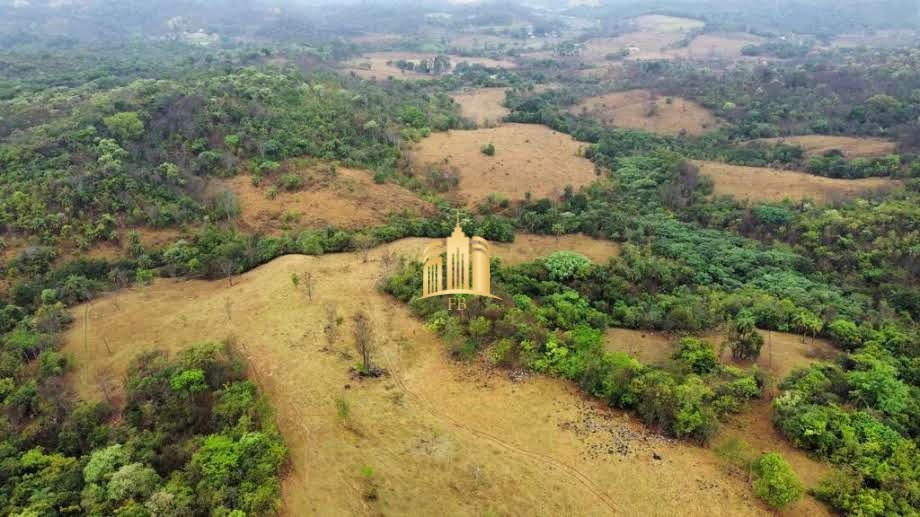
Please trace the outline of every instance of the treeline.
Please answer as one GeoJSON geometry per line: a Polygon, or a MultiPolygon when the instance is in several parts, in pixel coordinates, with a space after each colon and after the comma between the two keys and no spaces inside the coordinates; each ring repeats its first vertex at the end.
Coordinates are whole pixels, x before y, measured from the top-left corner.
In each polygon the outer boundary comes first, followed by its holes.
{"type": "Polygon", "coordinates": [[[894,153],[882,157],[846,159],[839,150],[832,150],[820,156],[807,157],[803,147],[783,142],[773,143],[747,140],[778,134],[772,130],[756,135],[742,134],[747,130],[736,124],[708,134],[695,137],[685,136],[674,137],[621,128],[609,127],[592,118],[565,113],[564,109],[575,104],[579,97],[568,89],[555,89],[535,95],[523,89],[516,89],[509,94],[508,105],[511,110],[508,120],[515,122],[543,124],[570,134],[578,140],[606,146],[606,155],[617,156],[651,152],[661,149],[677,151],[689,158],[720,161],[745,166],[767,166],[808,171],[816,175],[844,178],[857,178],[877,176],[900,177],[920,177],[920,161],[913,152],[905,155],[894,153]]]}
{"type": "Polygon", "coordinates": [[[920,147],[917,117],[920,113],[917,96],[920,91],[920,65],[915,54],[908,50],[829,50],[809,56],[801,63],[771,63],[722,71],[699,69],[685,63],[657,61],[628,64],[626,87],[650,88],[663,94],[694,99],[731,124],[728,133],[734,139],[748,139],[806,133],[880,136],[897,139],[903,152],[916,153],[920,147]]]}
{"type": "Polygon", "coordinates": [[[848,323],[840,323],[829,329],[836,344],[850,352],[833,364],[818,363],[792,373],[780,386],[784,391],[774,402],[774,421],[777,427],[792,443],[840,466],[842,470],[822,483],[815,494],[840,511],[850,515],[913,515],[920,506],[920,452],[916,446],[920,431],[920,364],[918,360],[917,336],[887,325],[877,330],[848,323]]]}
{"type": "Polygon", "coordinates": [[[59,339],[55,333],[70,320],[62,306],[49,300],[34,313],[23,317],[9,333],[3,334],[0,370],[0,424],[3,430],[0,448],[0,508],[6,515],[236,515],[275,515],[280,507],[280,471],[287,452],[271,413],[255,384],[245,379],[245,369],[228,346],[212,343],[192,346],[173,360],[160,352],[143,353],[133,361],[121,386],[112,372],[97,374],[96,383],[104,402],[74,401],[63,377],[71,365],[67,357],[56,351],[59,339]],[[123,394],[125,406],[116,408],[115,393],[123,394]]]}
{"type": "Polygon", "coordinates": [[[445,130],[462,124],[452,100],[442,93],[430,94],[411,85],[376,86],[325,75],[305,77],[297,73],[244,69],[225,74],[215,72],[204,78],[173,81],[141,80],[109,90],[78,93],[69,103],[69,114],[18,131],[0,144],[0,232],[26,235],[42,243],[70,242],[84,249],[95,242],[115,239],[118,227],[135,226],[165,227],[204,220],[205,182],[209,176],[230,176],[243,167],[271,168],[288,157],[305,156],[386,171],[396,170],[402,141],[414,141],[434,130],[445,130]]]}

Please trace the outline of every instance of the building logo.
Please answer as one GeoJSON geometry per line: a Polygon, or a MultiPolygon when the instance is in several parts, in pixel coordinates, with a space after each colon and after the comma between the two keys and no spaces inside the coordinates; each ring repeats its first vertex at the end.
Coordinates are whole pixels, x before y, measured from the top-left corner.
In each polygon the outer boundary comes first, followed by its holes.
{"type": "MultiPolygon", "coordinates": [[[[456,295],[465,294],[497,298],[490,291],[490,245],[484,238],[476,236],[471,238],[465,235],[460,226],[458,213],[457,223],[451,235],[442,242],[435,242],[425,248],[423,254],[423,298],[445,295],[456,295]]],[[[458,309],[466,305],[459,298],[458,309]]]]}

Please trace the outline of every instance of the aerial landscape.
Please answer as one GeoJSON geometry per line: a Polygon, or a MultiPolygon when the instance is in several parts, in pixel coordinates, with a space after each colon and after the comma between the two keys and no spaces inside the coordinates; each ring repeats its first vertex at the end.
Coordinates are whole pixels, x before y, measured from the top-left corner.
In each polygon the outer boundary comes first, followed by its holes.
{"type": "Polygon", "coordinates": [[[920,4],[915,0],[342,0],[0,0],[0,515],[20,516],[670,516],[920,516],[920,4]]]}

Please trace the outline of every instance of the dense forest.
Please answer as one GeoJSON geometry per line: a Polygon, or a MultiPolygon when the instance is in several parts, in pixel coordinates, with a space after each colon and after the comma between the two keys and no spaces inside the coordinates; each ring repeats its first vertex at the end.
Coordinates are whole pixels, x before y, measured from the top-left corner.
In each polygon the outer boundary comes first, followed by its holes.
{"type": "MultiPolygon", "coordinates": [[[[451,232],[457,212],[465,233],[507,244],[521,233],[554,236],[581,234],[617,243],[622,251],[604,264],[565,250],[519,265],[492,261],[493,292],[503,300],[470,299],[465,312],[446,311],[442,300],[421,300],[421,265],[411,257],[379,282],[381,289],[426,322],[456,361],[563,378],[606,406],[629,411],[655,432],[710,447],[721,425],[756,401],[772,399],[772,424],[790,444],[833,466],[833,474],[809,492],[834,511],[854,515],[918,515],[920,502],[920,55],[915,47],[825,46],[843,33],[918,29],[920,10],[905,0],[839,5],[835,2],[664,2],[651,11],[646,2],[611,2],[573,7],[490,4],[271,5],[267,3],[113,2],[92,0],[66,10],[54,2],[14,2],[0,9],[0,299],[0,513],[12,515],[276,515],[281,507],[281,480],[290,457],[270,404],[234,342],[188,343],[181,353],[143,352],[116,381],[98,380],[104,400],[80,400],[71,384],[76,364],[62,349],[76,304],[163,278],[229,279],[282,256],[364,251],[406,237],[442,238],[451,232]],[[474,205],[457,202],[458,173],[411,163],[411,147],[434,133],[474,129],[451,94],[478,88],[505,88],[506,122],[543,125],[578,139],[598,178],[579,189],[566,184],[558,196],[492,197],[474,205]],[[218,181],[246,176],[268,196],[310,190],[302,164],[319,167],[333,179],[342,166],[366,171],[374,184],[403,188],[434,207],[427,215],[404,209],[365,227],[294,227],[282,232],[255,231],[242,220],[242,197],[218,181]],[[615,38],[636,28],[630,17],[647,14],[691,17],[706,23],[687,37],[741,30],[765,39],[740,51],[748,60],[727,65],[663,59],[621,61],[613,80],[579,74],[590,67],[577,50],[595,38],[615,38]],[[697,163],[701,161],[803,172],[826,180],[883,179],[893,182],[886,191],[829,199],[750,200],[719,194],[697,163]],[[702,134],[660,134],[604,122],[573,107],[593,95],[637,89],[651,91],[661,104],[688,98],[717,117],[721,125],[702,134]],[[518,60],[515,68],[463,62],[416,80],[368,79],[342,68],[350,58],[374,51],[432,52],[446,62],[450,36],[468,32],[513,40],[507,46],[461,53],[518,60]],[[827,339],[840,353],[776,379],[755,365],[769,330],[827,339]],[[666,367],[605,349],[603,332],[612,327],[666,332],[680,338],[666,367]],[[797,143],[759,140],[805,135],[873,137],[893,143],[884,154],[856,157],[837,149],[814,154],[797,143]],[[719,344],[697,336],[706,331],[723,331],[732,363],[722,362],[719,344]],[[399,43],[370,43],[357,37],[369,32],[403,33],[399,43]],[[144,234],[169,234],[167,241],[144,242],[144,234]],[[106,245],[118,249],[117,257],[93,254],[106,245]],[[792,42],[782,39],[793,33],[811,36],[792,42]],[[577,19],[593,23],[577,34],[577,19]],[[535,40],[534,48],[512,45],[535,40]]],[[[806,491],[781,456],[769,453],[746,463],[754,492],[771,508],[786,508],[806,491]]],[[[503,149],[483,140],[481,154],[501,160],[503,149]]]]}

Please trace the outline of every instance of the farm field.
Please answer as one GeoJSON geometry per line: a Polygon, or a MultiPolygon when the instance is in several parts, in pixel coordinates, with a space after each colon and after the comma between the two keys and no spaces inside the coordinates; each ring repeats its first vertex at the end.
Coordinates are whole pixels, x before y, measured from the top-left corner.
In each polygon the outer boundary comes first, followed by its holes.
{"type": "Polygon", "coordinates": [[[744,57],[741,51],[747,45],[763,43],[766,38],[747,33],[709,33],[699,35],[692,39],[687,47],[674,49],[667,51],[671,56],[695,59],[763,59],[744,57]]]}
{"type": "MultiPolygon", "coordinates": [[[[366,54],[343,63],[342,71],[367,79],[387,80],[391,77],[406,80],[414,80],[438,78],[435,75],[403,70],[389,63],[401,59],[415,61],[434,58],[435,54],[406,52],[376,52],[366,54]]],[[[486,58],[468,57],[449,55],[451,68],[462,62],[492,67],[513,68],[517,65],[512,61],[486,58]]]]}
{"type": "Polygon", "coordinates": [[[479,126],[500,124],[502,118],[511,113],[504,105],[506,88],[479,88],[454,94],[451,97],[460,105],[460,113],[464,116],[473,120],[479,126]]]}
{"type": "Polygon", "coordinates": [[[780,201],[786,198],[797,200],[808,198],[821,202],[828,202],[855,197],[865,192],[877,192],[889,190],[899,185],[901,181],[884,178],[843,179],[822,177],[803,172],[782,170],[769,168],[740,166],[708,161],[694,161],[701,173],[712,178],[714,182],[714,194],[719,195],[730,195],[739,199],[749,199],[753,201],[780,201]]]}
{"type": "Polygon", "coordinates": [[[831,150],[840,150],[846,158],[865,157],[875,157],[893,153],[896,149],[895,142],[881,138],[820,135],[800,135],[759,139],[754,141],[774,143],[780,142],[793,145],[798,145],[805,149],[807,155],[820,155],[831,150]]]}
{"type": "Polygon", "coordinates": [[[702,28],[705,24],[703,21],[690,18],[686,18],[654,14],[652,15],[643,15],[633,18],[633,22],[639,29],[644,30],[663,32],[685,31],[702,28]]]}
{"type": "Polygon", "coordinates": [[[673,96],[670,103],[667,102],[668,97],[658,96],[646,90],[630,90],[621,92],[616,92],[585,99],[570,109],[571,113],[595,118],[611,125],[669,135],[687,134],[697,135],[718,129],[719,122],[710,112],[695,102],[673,96]]]}
{"type": "MultiPolygon", "coordinates": [[[[551,378],[529,377],[515,383],[505,376],[450,362],[442,344],[403,308],[373,288],[382,271],[381,254],[391,252],[415,256],[427,240],[409,238],[374,250],[366,262],[355,252],[314,257],[290,255],[280,258],[238,277],[231,288],[226,281],[157,280],[153,285],[108,295],[73,310],[81,318],[66,336],[65,351],[75,356],[74,385],[83,397],[101,397],[96,387],[100,374],[117,375],[133,355],[155,346],[175,351],[186,344],[210,340],[231,340],[248,361],[253,375],[271,401],[290,450],[291,466],[283,485],[284,515],[410,513],[479,514],[489,512],[541,515],[600,515],[623,513],[705,515],[724,510],[726,504],[741,515],[769,514],[752,496],[744,480],[729,473],[711,451],[661,437],[644,429],[625,414],[606,410],[582,398],[573,387],[551,378]],[[390,374],[380,380],[356,380],[347,371],[352,364],[349,323],[343,324],[341,341],[328,347],[322,335],[324,309],[331,304],[346,321],[361,306],[370,312],[377,334],[377,360],[390,374]],[[315,278],[312,301],[290,283],[290,275],[309,271],[315,278]],[[379,496],[372,502],[360,497],[365,466],[373,469],[379,496]],[[344,418],[336,414],[336,399],[348,401],[349,412],[344,418]]],[[[808,499],[796,507],[810,513],[808,499]]]]}
{"type": "Polygon", "coordinates": [[[512,123],[494,128],[436,133],[424,139],[414,147],[411,156],[414,168],[418,172],[429,166],[454,168],[459,176],[458,195],[470,206],[494,193],[503,194],[513,200],[521,200],[528,191],[536,198],[561,194],[567,184],[577,188],[597,179],[592,162],[578,155],[581,149],[586,145],[544,126],[512,123]],[[496,150],[494,156],[487,156],[480,149],[491,142],[496,150]]]}

